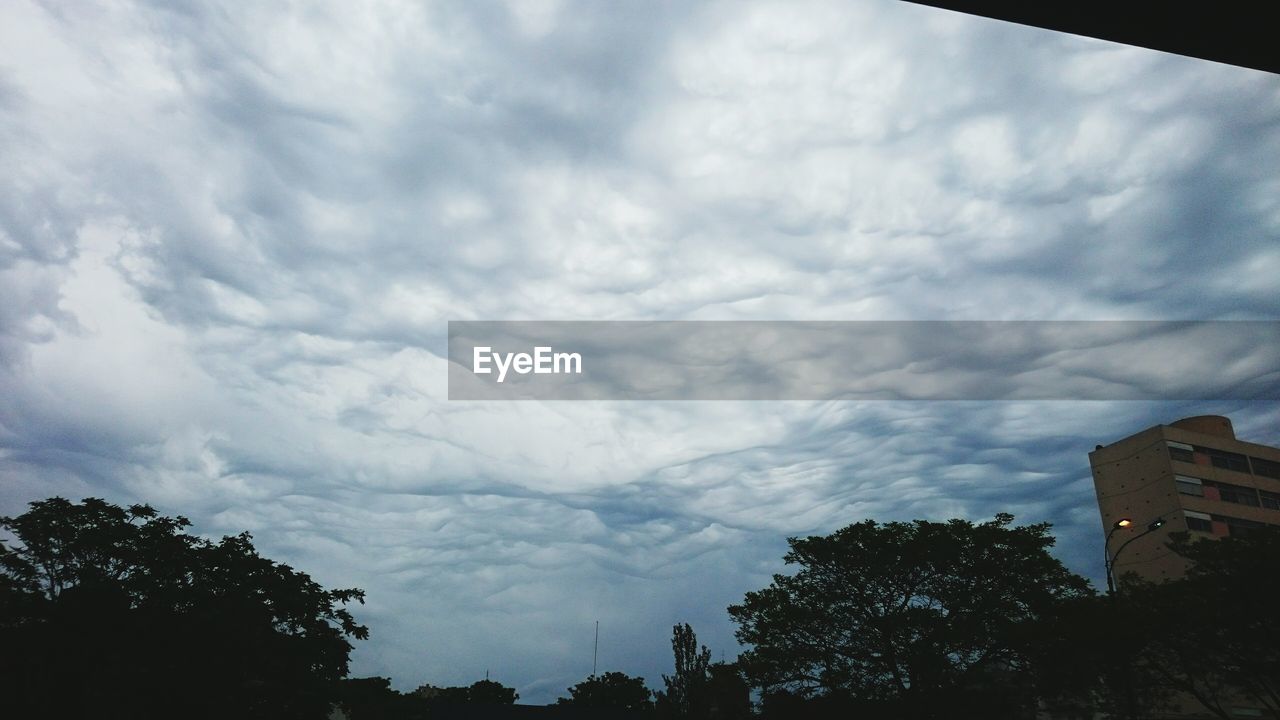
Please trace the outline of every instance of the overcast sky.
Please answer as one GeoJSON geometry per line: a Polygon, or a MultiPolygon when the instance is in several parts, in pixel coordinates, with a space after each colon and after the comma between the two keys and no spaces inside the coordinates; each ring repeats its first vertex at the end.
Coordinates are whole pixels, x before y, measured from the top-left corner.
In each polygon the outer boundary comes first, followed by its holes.
{"type": "Polygon", "coordinates": [[[787,535],[823,534],[860,519],[986,519],[1000,511],[1055,524],[1059,555],[1074,571],[1100,579],[1101,531],[1086,455],[1094,446],[1188,414],[1230,414],[1242,439],[1280,445],[1276,402],[468,403],[447,400],[445,345],[447,320],[943,320],[1280,319],[1280,76],[894,2],[571,3],[299,3],[297,8],[172,8],[169,3],[15,3],[0,9],[0,515],[52,494],[149,503],[212,536],[251,530],[262,553],[301,568],[329,587],[364,587],[371,637],[355,650],[353,674],[392,676],[396,687],[469,683],[489,673],[531,702],[549,702],[591,671],[593,622],[600,620],[600,669],[643,675],[653,688],[671,668],[670,626],[687,620],[718,658],[737,654],[725,608],[779,572],[787,535]]]}

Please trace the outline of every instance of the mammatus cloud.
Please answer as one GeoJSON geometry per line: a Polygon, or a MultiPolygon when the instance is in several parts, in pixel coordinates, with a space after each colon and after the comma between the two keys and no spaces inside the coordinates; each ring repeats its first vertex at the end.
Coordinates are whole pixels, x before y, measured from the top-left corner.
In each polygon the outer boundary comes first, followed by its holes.
{"type": "Polygon", "coordinates": [[[212,534],[253,530],[263,551],[309,571],[327,585],[365,587],[373,637],[357,650],[355,673],[392,675],[399,686],[470,682],[487,670],[531,701],[547,701],[588,673],[592,622],[602,620],[601,664],[656,681],[669,667],[669,625],[687,619],[715,651],[736,652],[724,607],[778,572],[786,535],[827,532],[854,520],[990,516],[999,510],[1056,522],[1060,555],[1075,570],[1099,576],[1099,527],[1085,455],[1096,444],[1191,413],[1230,413],[1242,438],[1276,444],[1276,407],[1263,403],[477,404],[446,401],[446,320],[1103,320],[1276,319],[1280,228],[1280,92],[1266,74],[896,3],[705,3],[682,10],[551,2],[482,7],[469,3],[326,5],[289,9],[175,9],[166,4],[8,5],[0,23],[0,491],[0,513],[53,493],[150,502],[212,534]]]}

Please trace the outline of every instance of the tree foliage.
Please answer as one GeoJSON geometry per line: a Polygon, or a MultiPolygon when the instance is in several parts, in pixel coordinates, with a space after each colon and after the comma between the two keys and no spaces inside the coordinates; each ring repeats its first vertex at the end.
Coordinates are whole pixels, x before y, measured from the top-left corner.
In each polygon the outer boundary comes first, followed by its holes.
{"type": "Polygon", "coordinates": [[[706,717],[718,720],[739,720],[751,717],[753,713],[750,695],[750,688],[737,664],[720,662],[711,664],[708,669],[708,678],[706,686],[706,717]]]}
{"type": "Polygon", "coordinates": [[[674,660],[674,675],[663,675],[665,690],[659,692],[657,705],[663,717],[686,718],[700,717],[703,713],[702,703],[709,678],[710,650],[703,645],[699,651],[696,635],[691,626],[687,623],[674,625],[672,633],[672,645],[674,660]]]}
{"type": "Polygon", "coordinates": [[[430,707],[427,700],[415,694],[401,693],[391,688],[390,679],[383,677],[345,679],[340,686],[337,702],[347,720],[428,720],[430,716],[430,707]]]}
{"type": "Polygon", "coordinates": [[[729,608],[740,641],[751,648],[740,660],[750,682],[766,693],[805,700],[817,697],[882,708],[901,717],[927,717],[977,712],[987,717],[1022,715],[1036,703],[1035,628],[1064,601],[1090,595],[1089,583],[1065,569],[1048,551],[1054,542],[1047,524],[1012,526],[1012,515],[1000,514],[993,521],[977,524],[962,520],[877,523],[869,520],[845,527],[832,535],[790,539],[786,563],[801,567],[794,575],[776,575],[768,588],[747,593],[743,603],[729,608]]]}
{"type": "Polygon", "coordinates": [[[736,664],[711,663],[711,651],[705,646],[699,646],[695,632],[689,624],[678,624],[673,627],[672,642],[674,675],[663,675],[665,689],[656,693],[655,711],[658,718],[734,720],[751,716],[750,689],[736,664]]]}
{"type": "Polygon", "coordinates": [[[452,705],[465,704],[507,705],[515,703],[519,696],[516,690],[489,679],[482,679],[469,686],[438,687],[428,684],[418,687],[412,694],[433,703],[440,703],[452,705]]]}
{"type": "Polygon", "coordinates": [[[1215,540],[1193,538],[1186,533],[1171,533],[1170,549],[1192,562],[1185,577],[1161,583],[1142,582],[1133,577],[1127,578],[1117,599],[1118,610],[1127,618],[1129,644],[1133,651],[1135,682],[1152,694],[1169,696],[1180,692],[1195,698],[1206,710],[1223,719],[1231,718],[1234,706],[1250,705],[1264,709],[1272,716],[1280,716],[1280,616],[1274,610],[1274,600],[1280,592],[1280,529],[1269,528],[1215,540]]]}
{"type": "Polygon", "coordinates": [[[469,702],[487,704],[514,704],[519,697],[515,689],[503,685],[495,681],[485,679],[474,682],[468,689],[467,698],[469,702]]]}
{"type": "Polygon", "coordinates": [[[642,677],[632,677],[620,672],[607,672],[600,676],[592,676],[568,689],[571,697],[558,699],[556,704],[621,711],[640,712],[649,710],[653,707],[652,693],[646,686],[642,677]]]}
{"type": "Polygon", "coordinates": [[[14,541],[0,545],[0,646],[7,648],[0,662],[0,684],[15,717],[64,716],[194,717],[298,718],[327,713],[339,680],[348,672],[349,638],[364,639],[368,634],[343,605],[364,599],[360,589],[326,590],[303,573],[258,555],[247,533],[213,542],[185,533],[191,522],[182,517],[164,517],[145,504],[123,508],[92,497],[80,503],[55,498],[32,503],[24,515],[0,518],[0,526],[14,541]]]}

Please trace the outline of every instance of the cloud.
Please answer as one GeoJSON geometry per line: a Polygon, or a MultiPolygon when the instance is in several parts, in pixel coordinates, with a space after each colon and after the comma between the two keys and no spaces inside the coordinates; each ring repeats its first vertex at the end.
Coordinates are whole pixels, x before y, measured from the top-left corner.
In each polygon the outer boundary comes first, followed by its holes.
{"type": "Polygon", "coordinates": [[[475,681],[486,669],[537,703],[587,675],[593,621],[601,619],[601,664],[658,681],[670,663],[667,627],[687,619],[716,652],[736,653],[724,607],[778,572],[786,535],[827,532],[858,519],[988,517],[1001,510],[1056,523],[1060,556],[1075,570],[1098,577],[1099,527],[1085,456],[1091,446],[1191,413],[1230,413],[1241,437],[1276,445],[1277,407],[1267,403],[460,403],[446,401],[447,319],[952,320],[1259,319],[1279,316],[1275,240],[1280,230],[1280,99],[1275,76],[897,3],[705,3],[680,9],[567,2],[506,7],[456,3],[325,4],[294,8],[11,4],[0,23],[0,425],[0,513],[53,493],[150,502],[213,535],[251,530],[264,553],[307,570],[327,586],[366,588],[372,637],[356,651],[355,673],[393,675],[398,687],[475,681]]]}

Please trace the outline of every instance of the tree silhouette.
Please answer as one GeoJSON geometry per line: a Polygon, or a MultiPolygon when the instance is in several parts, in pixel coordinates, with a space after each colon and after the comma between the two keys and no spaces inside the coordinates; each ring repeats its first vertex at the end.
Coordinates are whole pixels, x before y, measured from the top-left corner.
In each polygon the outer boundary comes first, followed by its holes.
{"type": "Polygon", "coordinates": [[[674,672],[672,676],[663,675],[665,690],[658,693],[657,706],[660,715],[664,717],[681,718],[695,718],[706,716],[706,688],[709,678],[710,650],[704,646],[699,650],[696,635],[690,625],[686,623],[674,625],[672,633],[672,646],[674,658],[674,672]]]}
{"type": "Polygon", "coordinates": [[[571,697],[558,699],[557,704],[618,711],[640,712],[653,709],[652,692],[645,686],[643,677],[632,677],[620,672],[607,672],[600,676],[592,676],[568,689],[571,697]]]}
{"type": "Polygon", "coordinates": [[[1143,582],[1132,576],[1125,579],[1117,606],[1128,622],[1127,634],[1133,649],[1133,669],[1139,686],[1166,696],[1179,692],[1192,697],[1218,718],[1231,718],[1237,706],[1252,706],[1272,717],[1280,716],[1280,618],[1275,614],[1274,601],[1280,591],[1280,528],[1260,528],[1243,535],[1235,535],[1218,540],[1197,538],[1186,533],[1171,533],[1169,548],[1192,562],[1185,577],[1160,583],[1143,582]]]}
{"type": "Polygon", "coordinates": [[[468,700],[473,703],[494,704],[513,704],[520,697],[514,688],[507,687],[495,681],[484,679],[473,683],[468,689],[468,700]]]}
{"type": "Polygon", "coordinates": [[[770,587],[746,594],[743,604],[728,608],[738,627],[737,638],[752,648],[740,660],[747,677],[781,708],[784,696],[803,700],[823,696],[828,704],[869,707],[900,717],[951,717],[975,713],[985,717],[1020,717],[1036,705],[1035,649],[1029,641],[1041,617],[1052,612],[1063,601],[1091,594],[1086,581],[1068,571],[1046,551],[1053,543],[1046,524],[1012,527],[1012,515],[1001,514],[993,521],[976,525],[964,520],[879,524],[870,520],[845,527],[830,536],[790,539],[786,562],[802,568],[792,576],[776,575],[770,587]]]}
{"type": "Polygon", "coordinates": [[[515,689],[487,679],[483,679],[465,687],[438,687],[428,684],[418,687],[412,694],[434,703],[453,705],[467,704],[506,705],[514,704],[519,697],[515,689]]]}
{"type": "Polygon", "coordinates": [[[24,515],[0,518],[0,527],[17,542],[0,544],[0,691],[13,717],[182,717],[299,718],[324,716],[334,699],[338,681],[348,671],[349,638],[365,639],[367,632],[342,605],[364,599],[358,589],[325,590],[305,574],[257,555],[248,533],[211,542],[183,532],[191,523],[184,517],[162,517],[146,504],[123,508],[92,497],[77,504],[54,498],[32,503],[24,515]]]}
{"type": "Polygon", "coordinates": [[[415,694],[403,694],[391,688],[389,679],[382,677],[368,677],[343,680],[340,686],[337,702],[347,720],[429,720],[430,710],[427,700],[415,694]]]}
{"type": "Polygon", "coordinates": [[[706,687],[707,717],[719,720],[737,720],[751,717],[752,711],[749,686],[740,669],[735,663],[712,663],[708,669],[708,679],[706,687]]]}

